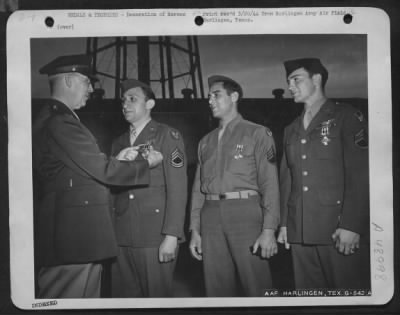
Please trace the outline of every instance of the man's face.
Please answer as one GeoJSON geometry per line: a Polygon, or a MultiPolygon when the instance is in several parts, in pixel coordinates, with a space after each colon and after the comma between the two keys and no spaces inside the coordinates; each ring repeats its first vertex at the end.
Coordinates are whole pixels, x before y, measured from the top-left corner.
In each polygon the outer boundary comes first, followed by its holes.
{"type": "Polygon", "coordinates": [[[72,82],[71,87],[72,92],[73,90],[74,96],[74,102],[73,102],[75,105],[73,109],[78,109],[84,107],[92,92],[93,92],[93,88],[90,79],[86,76],[79,73],[72,73],[74,74],[70,74],[71,82],[72,82]]]}
{"type": "Polygon", "coordinates": [[[141,87],[135,87],[126,91],[123,95],[122,106],[122,110],[125,118],[130,124],[135,123],[145,119],[150,116],[150,111],[152,107],[151,104],[152,100],[147,100],[146,102],[146,97],[141,87]]]}
{"type": "Polygon", "coordinates": [[[309,98],[316,92],[316,87],[315,83],[313,79],[307,71],[303,68],[299,68],[291,73],[288,77],[287,81],[288,83],[288,88],[292,95],[296,103],[306,103],[309,98]]]}
{"type": "Polygon", "coordinates": [[[210,107],[212,111],[213,116],[220,119],[229,116],[235,108],[235,103],[237,100],[237,93],[231,93],[231,95],[228,95],[227,90],[223,86],[223,82],[216,82],[210,87],[209,94],[209,101],[210,107]]]}

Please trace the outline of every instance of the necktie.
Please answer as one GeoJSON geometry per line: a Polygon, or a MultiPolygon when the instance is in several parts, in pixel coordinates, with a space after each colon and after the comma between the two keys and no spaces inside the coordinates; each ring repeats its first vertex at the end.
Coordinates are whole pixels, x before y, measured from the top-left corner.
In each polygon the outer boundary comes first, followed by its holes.
{"type": "Polygon", "coordinates": [[[306,110],[306,111],[304,115],[303,123],[305,131],[307,129],[313,117],[312,116],[311,110],[310,109],[306,110]]]}
{"type": "Polygon", "coordinates": [[[132,147],[136,139],[137,134],[136,129],[132,124],[131,128],[130,137],[130,143],[132,147]]]}

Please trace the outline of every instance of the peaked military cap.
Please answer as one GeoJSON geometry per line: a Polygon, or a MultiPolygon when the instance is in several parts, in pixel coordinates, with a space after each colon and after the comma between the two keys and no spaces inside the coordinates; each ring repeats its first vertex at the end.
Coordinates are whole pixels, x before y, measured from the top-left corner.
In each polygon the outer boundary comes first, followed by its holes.
{"type": "Polygon", "coordinates": [[[208,86],[211,87],[214,83],[219,82],[228,82],[232,84],[237,87],[240,98],[243,96],[243,92],[242,88],[239,83],[228,77],[221,75],[213,75],[208,78],[208,86]]]}
{"type": "Polygon", "coordinates": [[[42,74],[53,75],[61,73],[72,73],[76,72],[86,76],[93,81],[97,81],[99,79],[93,74],[91,66],[92,61],[92,57],[88,55],[80,54],[82,55],[67,55],[58,57],[49,63],[42,67],[39,71],[42,74]]]}
{"type": "Polygon", "coordinates": [[[284,62],[284,66],[286,71],[286,75],[287,77],[293,72],[298,69],[303,68],[306,70],[316,74],[321,74],[322,77],[325,82],[328,76],[328,72],[327,69],[323,66],[319,58],[302,58],[300,59],[290,60],[284,62]]]}

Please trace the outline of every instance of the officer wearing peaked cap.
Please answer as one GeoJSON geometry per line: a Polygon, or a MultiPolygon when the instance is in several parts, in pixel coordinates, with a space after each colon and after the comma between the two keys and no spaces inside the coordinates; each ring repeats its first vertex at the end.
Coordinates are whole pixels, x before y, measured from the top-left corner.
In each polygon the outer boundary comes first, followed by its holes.
{"type": "Polygon", "coordinates": [[[89,78],[94,81],[98,81],[98,78],[93,74],[92,69],[92,65],[91,67],[92,60],[91,56],[82,54],[80,55],[73,55],[61,56],[55,59],[41,68],[39,71],[42,74],[46,74],[50,76],[53,75],[63,73],[79,73],[89,78]]]}
{"type": "Polygon", "coordinates": [[[130,125],[128,130],[112,142],[112,154],[117,154],[122,148],[133,146],[141,155],[145,156],[154,149],[160,151],[164,157],[164,162],[150,171],[150,184],[146,186],[131,187],[127,189],[114,189],[114,222],[117,240],[119,247],[119,253],[112,267],[112,297],[170,297],[173,293],[173,276],[177,258],[179,244],[185,239],[183,230],[187,197],[187,164],[183,138],[178,131],[164,124],[157,122],[151,118],[151,111],[155,104],[155,96],[150,86],[138,80],[130,79],[122,82],[122,111],[126,120],[130,125]]]}
{"type": "Polygon", "coordinates": [[[145,185],[149,183],[149,167],[154,167],[162,161],[162,154],[155,151],[149,154],[146,161],[130,148],[124,149],[114,158],[108,158],[100,150],[94,136],[80,121],[74,110],[84,106],[92,91],[91,79],[96,79],[90,68],[91,58],[84,55],[61,56],[40,69],[40,73],[49,75],[51,97],[43,107],[33,125],[33,160],[35,183],[40,184],[41,191],[39,203],[35,210],[35,256],[39,271],[37,278],[39,288],[37,298],[93,298],[100,297],[100,288],[102,268],[102,262],[117,255],[117,245],[110,215],[109,193],[107,185],[145,185]]]}
{"type": "Polygon", "coordinates": [[[225,76],[217,75],[209,77],[209,103],[214,117],[220,119],[220,127],[212,131],[201,140],[198,147],[198,165],[192,193],[190,230],[191,234],[190,250],[194,258],[203,261],[206,296],[263,296],[266,289],[273,288],[268,259],[277,253],[277,246],[274,233],[279,223],[279,188],[275,155],[275,145],[271,132],[267,128],[243,119],[236,109],[243,94],[242,87],[235,81],[225,76]]]}
{"type": "Polygon", "coordinates": [[[336,289],[368,289],[369,268],[368,259],[368,229],[369,224],[367,125],[361,112],[346,104],[337,103],[326,98],[324,89],[328,76],[328,71],[317,58],[304,58],[284,62],[289,89],[296,103],[304,103],[304,112],[295,121],[285,128],[283,155],[280,172],[281,202],[281,225],[278,241],[285,244],[287,248],[291,247],[296,288],[301,289],[321,288],[336,289]]]}

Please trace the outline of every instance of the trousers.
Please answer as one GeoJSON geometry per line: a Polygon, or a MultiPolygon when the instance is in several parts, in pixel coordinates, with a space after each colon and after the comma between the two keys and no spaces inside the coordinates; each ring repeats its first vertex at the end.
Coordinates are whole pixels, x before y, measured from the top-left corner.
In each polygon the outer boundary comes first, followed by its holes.
{"type": "Polygon", "coordinates": [[[206,295],[210,297],[260,296],[264,295],[266,289],[272,288],[272,279],[268,260],[252,254],[251,247],[261,233],[263,220],[262,212],[259,202],[259,197],[246,199],[235,199],[214,201],[206,200],[201,211],[201,230],[203,261],[206,295]]]}
{"type": "Polygon", "coordinates": [[[102,266],[101,264],[90,263],[88,264],[77,264],[43,267],[39,270],[38,277],[38,287],[39,289],[38,298],[100,298],[102,266]]]}
{"type": "Polygon", "coordinates": [[[369,247],[365,245],[361,245],[359,250],[353,254],[348,256],[339,253],[333,245],[313,245],[291,244],[295,283],[296,289],[316,289],[320,288],[335,289],[366,289],[370,288],[370,282],[369,247]]]}
{"type": "Polygon", "coordinates": [[[173,278],[176,262],[176,260],[166,263],[160,263],[158,257],[158,247],[154,248],[140,248],[124,247],[120,246],[117,258],[111,265],[111,293],[112,297],[173,297],[173,278]]]}

